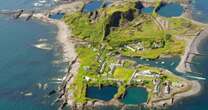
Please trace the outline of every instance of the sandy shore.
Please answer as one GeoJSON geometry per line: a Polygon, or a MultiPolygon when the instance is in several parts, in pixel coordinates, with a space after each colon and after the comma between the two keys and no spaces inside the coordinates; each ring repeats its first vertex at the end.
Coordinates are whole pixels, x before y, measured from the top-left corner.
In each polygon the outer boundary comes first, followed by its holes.
{"type": "MultiPolygon", "coordinates": [[[[191,59],[195,56],[193,54],[189,55],[190,52],[197,53],[199,53],[197,48],[201,41],[202,40],[208,36],[205,36],[200,34],[197,36],[195,36],[190,39],[186,39],[186,46],[185,51],[183,56],[181,56],[181,60],[179,64],[176,69],[178,71],[184,73],[188,71],[189,72],[191,72],[191,69],[190,64],[186,63],[188,64],[185,64],[185,60],[186,60],[190,62],[193,60],[191,59]]],[[[192,22],[194,24],[200,25],[201,26],[208,27],[208,24],[203,23],[196,21],[192,19],[191,18],[190,13],[192,12],[188,12],[191,10],[190,7],[185,6],[185,10],[186,9],[183,15],[181,16],[179,17],[181,17],[192,22]]],[[[207,30],[208,30],[208,29],[204,29],[207,30]]]]}
{"type": "MultiPolygon", "coordinates": [[[[48,18],[46,15],[39,13],[38,14],[34,14],[33,17],[34,18],[35,18],[44,22],[54,24],[56,27],[57,25],[58,30],[57,34],[56,39],[61,43],[64,57],[66,62],[72,61],[72,60],[76,58],[77,55],[75,51],[75,46],[74,42],[70,39],[72,34],[71,35],[71,31],[70,31],[68,26],[63,22],[65,21],[60,20],[56,20],[48,18]]],[[[23,16],[27,16],[26,13],[25,15],[21,15],[23,16]]]]}
{"type": "MultiPolygon", "coordinates": [[[[71,35],[71,31],[69,30],[67,25],[62,21],[57,21],[55,22],[59,30],[58,32],[57,39],[61,44],[62,44],[63,48],[64,57],[69,61],[69,66],[71,63],[71,61],[75,60],[77,56],[76,49],[75,51],[75,46],[74,42],[70,39],[72,34],[71,35]]],[[[74,80],[74,75],[75,77],[77,73],[79,68],[79,62],[77,61],[72,65],[71,66],[71,70],[65,75],[69,77],[65,77],[65,79],[63,79],[67,81],[66,88],[66,89],[69,88],[70,84],[71,86],[74,80]]],[[[69,105],[73,105],[73,97],[68,95],[68,92],[70,92],[72,91],[67,91],[67,93],[66,93],[64,94],[68,97],[64,97],[66,98],[69,105]]]]}
{"type": "Polygon", "coordinates": [[[198,45],[199,46],[201,41],[206,38],[208,37],[208,28],[203,30],[199,33],[199,35],[194,37],[190,39],[186,39],[186,46],[185,50],[184,55],[181,56],[181,60],[179,64],[176,69],[177,71],[182,72],[184,73],[188,71],[189,72],[191,72],[191,68],[189,63],[186,63],[186,61],[189,62],[191,62],[193,57],[194,57],[194,54],[188,54],[191,53],[199,53],[198,49],[198,45]]]}
{"type": "Polygon", "coordinates": [[[191,61],[192,60],[192,56],[191,59],[189,54],[192,50],[192,52],[197,52],[198,53],[197,49],[197,45],[195,44],[199,44],[195,41],[199,41],[195,39],[197,39],[197,35],[196,37],[194,37],[190,39],[186,39],[185,42],[186,40],[186,45],[184,53],[181,57],[181,58],[180,62],[176,68],[177,71],[184,73],[187,71],[191,71],[190,65],[185,62],[187,61],[191,61]]]}
{"type": "Polygon", "coordinates": [[[60,12],[65,12],[63,13],[67,12],[68,13],[75,12],[79,9],[82,9],[83,5],[84,7],[84,2],[81,0],[76,0],[76,3],[75,1],[70,3],[63,4],[56,7],[49,12],[53,13],[60,12]]]}
{"type": "Polygon", "coordinates": [[[181,99],[186,98],[184,97],[194,96],[200,93],[201,89],[201,84],[197,81],[190,81],[188,82],[191,87],[189,91],[183,93],[177,94],[174,96],[175,100],[174,102],[176,102],[181,99]]]}

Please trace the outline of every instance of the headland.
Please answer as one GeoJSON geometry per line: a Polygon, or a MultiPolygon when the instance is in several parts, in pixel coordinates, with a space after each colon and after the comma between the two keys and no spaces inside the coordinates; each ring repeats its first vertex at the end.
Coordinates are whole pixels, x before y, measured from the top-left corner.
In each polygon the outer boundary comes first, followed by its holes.
{"type": "MultiPolygon", "coordinates": [[[[82,1],[76,1],[69,4],[64,4],[53,9],[46,13],[37,13],[33,14],[33,18],[41,20],[45,22],[55,24],[58,28],[57,39],[62,45],[64,55],[69,64],[69,68],[67,73],[60,88],[60,95],[57,101],[60,100],[64,102],[60,108],[62,108],[67,105],[75,109],[82,109],[85,107],[110,106],[110,105],[124,108],[128,105],[122,102],[123,98],[127,97],[126,91],[131,87],[145,88],[148,94],[147,100],[141,104],[147,107],[163,107],[174,104],[178,100],[184,97],[192,96],[198,94],[201,88],[200,84],[196,81],[191,81],[176,75],[170,71],[160,68],[139,64],[129,58],[135,57],[148,60],[152,60],[163,57],[180,55],[182,59],[181,62],[177,68],[178,71],[184,72],[187,68],[190,70],[189,66],[185,66],[187,62],[191,61],[191,56],[189,57],[190,50],[197,54],[197,46],[206,31],[203,31],[206,27],[181,16],[175,17],[169,17],[161,16],[156,12],[163,6],[172,2],[167,2],[163,1],[157,2],[152,2],[148,3],[143,1],[116,1],[109,5],[104,6],[91,12],[84,12],[83,8],[86,4],[82,1]],[[97,87],[101,89],[107,86],[112,86],[117,87],[117,91],[110,100],[105,101],[101,99],[87,97],[88,95],[87,90],[91,87],[97,87]],[[49,16],[54,13],[65,13],[64,18],[59,20],[50,18],[49,16]],[[147,7],[154,7],[151,14],[146,14],[141,11],[147,7]]],[[[21,17],[27,17],[29,14],[22,14],[21,17]]]]}

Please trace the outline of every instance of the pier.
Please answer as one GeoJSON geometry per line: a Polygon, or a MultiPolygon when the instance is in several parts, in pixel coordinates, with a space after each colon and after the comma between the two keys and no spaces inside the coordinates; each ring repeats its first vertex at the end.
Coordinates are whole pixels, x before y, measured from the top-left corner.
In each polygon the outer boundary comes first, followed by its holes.
{"type": "Polygon", "coordinates": [[[25,21],[29,21],[32,17],[35,12],[36,11],[32,11],[30,15],[29,13],[29,15],[26,19],[25,21]]]}

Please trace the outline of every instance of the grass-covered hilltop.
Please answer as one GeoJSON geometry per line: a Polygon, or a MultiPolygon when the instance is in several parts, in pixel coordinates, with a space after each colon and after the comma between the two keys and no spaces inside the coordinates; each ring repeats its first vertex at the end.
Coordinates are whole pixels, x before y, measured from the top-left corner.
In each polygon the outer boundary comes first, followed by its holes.
{"type": "Polygon", "coordinates": [[[203,28],[193,23],[184,17],[161,17],[156,11],[161,3],[157,2],[154,6],[155,8],[152,14],[146,14],[141,11],[142,2],[127,2],[124,1],[114,5],[101,8],[93,12],[85,13],[87,12],[78,12],[70,14],[66,14],[64,18],[65,23],[68,25],[76,42],[76,51],[78,55],[78,59],[80,66],[72,85],[70,85],[68,89],[75,104],[88,104],[91,102],[98,102],[101,100],[87,97],[87,87],[96,86],[96,87],[109,86],[114,86],[118,87],[118,91],[114,96],[112,100],[106,102],[107,104],[118,105],[124,105],[120,101],[125,94],[126,89],[130,86],[143,87],[147,89],[148,93],[147,105],[151,106],[158,103],[165,104],[161,102],[168,99],[172,100],[175,95],[189,91],[192,87],[192,83],[185,79],[179,77],[173,74],[169,71],[161,68],[157,68],[149,66],[137,64],[137,63],[129,58],[134,57],[139,57],[145,59],[153,60],[162,57],[178,55],[183,55],[187,42],[187,40],[192,38],[203,28]],[[111,102],[117,102],[115,103],[109,103],[111,102]]]}

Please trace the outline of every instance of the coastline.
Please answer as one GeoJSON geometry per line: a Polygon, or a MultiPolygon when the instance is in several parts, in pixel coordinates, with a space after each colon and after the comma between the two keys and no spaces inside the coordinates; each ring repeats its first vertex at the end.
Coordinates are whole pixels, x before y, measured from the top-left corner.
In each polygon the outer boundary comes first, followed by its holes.
{"type": "MultiPolygon", "coordinates": [[[[200,37],[201,32],[203,32],[203,30],[208,30],[208,29],[202,29],[202,30],[190,39],[186,39],[186,47],[184,53],[181,57],[181,59],[177,67],[176,66],[176,71],[184,73],[187,72],[192,72],[191,69],[190,64],[186,64],[185,60],[189,60],[187,61],[191,62],[193,57],[194,57],[194,55],[190,55],[189,57],[189,52],[192,52],[199,53],[197,48],[198,48],[199,43],[200,45],[201,40],[203,40],[205,36],[202,36],[200,37]]],[[[185,10],[184,9],[184,13],[179,17],[181,17],[192,22],[193,23],[204,27],[208,27],[208,24],[202,23],[195,20],[191,19],[192,18],[191,15],[192,11],[190,10],[192,10],[190,6],[189,5],[191,4],[187,4],[183,6],[185,10]]]]}
{"type": "MultiPolygon", "coordinates": [[[[193,59],[195,55],[196,54],[189,54],[192,53],[200,54],[200,52],[198,50],[198,46],[199,46],[201,41],[207,37],[208,33],[208,28],[206,28],[207,24],[203,24],[199,22],[188,18],[184,16],[182,16],[182,17],[191,21],[191,22],[205,27],[201,31],[196,34],[196,36],[192,36],[192,38],[188,39],[186,39],[186,47],[183,55],[180,57],[181,59],[177,67],[176,66],[176,71],[183,73],[188,72],[192,72],[191,67],[191,63],[188,62],[192,62],[193,59]],[[206,32],[207,34],[205,34],[206,32]]],[[[191,85],[191,87],[188,91],[178,94],[177,93],[174,97],[175,102],[173,104],[182,99],[188,97],[196,96],[196,95],[200,94],[202,88],[200,82],[196,80],[191,80],[190,82],[189,80],[189,85],[191,85]]],[[[167,101],[170,105],[171,100],[167,101]]]]}
{"type": "Polygon", "coordinates": [[[186,63],[187,59],[188,61],[192,61],[193,56],[191,54],[189,57],[189,53],[192,51],[197,52],[198,54],[197,45],[199,44],[199,40],[197,40],[198,36],[194,36],[196,37],[192,37],[191,39],[186,39],[186,46],[184,52],[184,54],[179,57],[181,58],[180,62],[176,68],[177,71],[183,73],[187,72],[188,71],[192,72],[191,71],[190,65],[186,63]]]}
{"type": "MultiPolygon", "coordinates": [[[[51,12],[47,13],[39,13],[33,14],[32,19],[36,19],[46,23],[49,23],[55,25],[57,28],[58,29],[56,37],[57,41],[61,44],[61,47],[65,63],[66,62],[68,62],[68,70],[63,78],[63,81],[58,91],[59,96],[55,101],[55,103],[59,101],[61,101],[60,109],[67,105],[66,104],[70,106],[74,106],[73,97],[72,95],[69,95],[71,91],[68,90],[69,86],[73,83],[74,78],[76,75],[79,68],[79,62],[77,59],[77,54],[75,49],[76,41],[75,41],[71,38],[72,36],[71,31],[68,26],[67,26],[63,20],[57,20],[49,18],[48,15],[51,13],[56,13],[62,11],[66,13],[72,13],[78,11],[80,11],[80,8],[77,8],[82,6],[83,2],[78,1],[68,4],[64,4],[57,7],[49,11],[51,12]]],[[[31,15],[27,13],[23,14],[19,17],[25,18],[31,15]]]]}
{"type": "Polygon", "coordinates": [[[185,85],[183,90],[179,91],[178,91],[172,95],[170,96],[172,97],[162,98],[164,99],[153,100],[153,101],[152,105],[147,105],[150,107],[163,108],[169,106],[171,106],[177,103],[178,101],[183,99],[189,97],[195,96],[199,94],[201,90],[201,84],[197,81],[193,81],[194,80],[190,81],[185,81],[186,85],[185,85]]]}
{"type": "MultiPolygon", "coordinates": [[[[71,62],[69,61],[73,61],[77,56],[75,49],[75,44],[71,38],[70,40],[71,35],[71,31],[68,28],[68,27],[63,21],[59,20],[54,20],[47,17],[48,16],[40,13],[38,14],[34,14],[34,18],[38,19],[44,22],[51,23],[57,26],[58,27],[57,40],[61,43],[63,51],[64,58],[69,62],[69,66],[72,65],[71,69],[64,79],[66,82],[67,80],[66,86],[67,86],[71,85],[73,82],[75,74],[76,76],[77,71],[79,68],[79,62],[77,61],[71,65],[71,62]]],[[[185,51],[183,56],[181,56],[181,60],[179,65],[177,66],[176,70],[180,72],[186,72],[185,67],[185,61],[191,49],[198,53],[197,46],[203,38],[204,37],[200,37],[196,36],[191,39],[189,39],[186,41],[187,43],[185,51]]],[[[181,93],[175,95],[175,101],[182,99],[182,98],[195,95],[199,93],[201,89],[201,87],[198,81],[191,81],[192,85],[192,86],[188,91],[181,93]]],[[[72,106],[74,105],[72,97],[68,97],[67,95],[67,103],[72,106]]],[[[161,105],[170,101],[171,100],[164,100],[164,103],[162,101],[155,105],[161,105]]],[[[54,10],[50,12],[53,12],[59,11],[64,7],[61,6],[59,7],[63,7],[59,9],[54,9],[54,10]]],[[[187,59],[191,61],[193,57],[194,56],[191,56],[187,59]]],[[[188,70],[190,70],[191,71],[189,63],[187,66],[188,70]]],[[[24,14],[21,16],[25,17],[29,15],[28,14],[24,14]]],[[[108,105],[109,105],[107,102],[105,103],[108,105]]],[[[106,102],[102,102],[103,104],[106,102]]],[[[112,105],[116,104],[118,103],[115,103],[112,105]]],[[[66,95],[65,93],[63,96],[66,95]]],[[[171,103],[168,104],[172,105],[171,103]]],[[[67,6],[69,5],[68,3],[67,6]]],[[[67,88],[69,87],[65,87],[67,88]]],[[[97,105],[99,105],[98,103],[97,105]]]]}
{"type": "Polygon", "coordinates": [[[198,46],[199,46],[201,41],[207,37],[205,34],[208,33],[208,28],[204,29],[201,30],[201,31],[197,33],[198,34],[190,39],[186,39],[186,47],[184,53],[181,57],[181,58],[180,62],[176,68],[177,71],[180,72],[184,73],[187,72],[192,72],[190,65],[190,63],[195,55],[196,54],[200,54],[200,52],[198,50],[198,46]],[[193,54],[190,54],[191,53],[193,54]]]}
{"type": "Polygon", "coordinates": [[[198,95],[200,92],[202,88],[201,89],[201,84],[197,81],[189,81],[189,85],[191,82],[192,87],[191,88],[193,89],[189,89],[191,90],[180,94],[176,94],[174,98],[175,98],[175,102],[176,102],[186,97],[198,95]]]}

